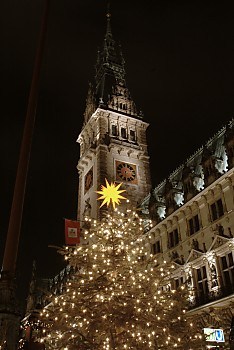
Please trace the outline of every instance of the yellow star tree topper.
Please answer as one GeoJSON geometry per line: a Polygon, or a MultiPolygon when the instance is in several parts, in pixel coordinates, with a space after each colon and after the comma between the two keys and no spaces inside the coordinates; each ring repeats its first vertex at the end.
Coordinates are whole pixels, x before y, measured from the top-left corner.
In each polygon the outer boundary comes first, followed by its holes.
{"type": "Polygon", "coordinates": [[[101,187],[101,191],[95,191],[99,194],[101,194],[101,197],[98,198],[98,200],[103,200],[102,205],[101,203],[100,208],[105,204],[107,204],[108,207],[110,203],[113,207],[115,210],[115,204],[119,205],[120,201],[120,199],[127,199],[120,194],[126,191],[124,190],[119,190],[119,189],[122,184],[123,183],[121,183],[117,185],[116,184],[112,182],[109,184],[107,180],[108,179],[105,179],[106,183],[106,188],[103,184],[101,187]]]}

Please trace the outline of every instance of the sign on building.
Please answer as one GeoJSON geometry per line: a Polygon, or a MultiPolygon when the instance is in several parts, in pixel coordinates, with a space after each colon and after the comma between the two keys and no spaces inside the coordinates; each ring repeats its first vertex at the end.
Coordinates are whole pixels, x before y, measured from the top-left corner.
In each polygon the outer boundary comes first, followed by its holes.
{"type": "Polygon", "coordinates": [[[224,334],[222,329],[206,328],[204,328],[204,333],[206,337],[206,341],[217,342],[225,342],[224,338],[224,334]]]}

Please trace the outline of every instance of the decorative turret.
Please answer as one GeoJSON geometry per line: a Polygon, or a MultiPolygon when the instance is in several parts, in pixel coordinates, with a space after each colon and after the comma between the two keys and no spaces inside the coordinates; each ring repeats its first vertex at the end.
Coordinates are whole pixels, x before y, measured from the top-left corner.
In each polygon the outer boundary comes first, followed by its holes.
{"type": "Polygon", "coordinates": [[[203,168],[205,185],[206,186],[210,185],[213,182],[219,177],[219,174],[217,169],[215,165],[216,165],[216,157],[213,150],[208,148],[207,146],[204,146],[202,156],[201,163],[203,168]]]}
{"type": "Polygon", "coordinates": [[[84,124],[86,124],[90,117],[95,111],[97,107],[96,102],[95,95],[93,87],[91,83],[89,83],[89,87],[87,96],[86,101],[86,106],[84,114],[84,124]]]}
{"type": "Polygon", "coordinates": [[[231,122],[230,125],[227,126],[225,134],[224,143],[225,146],[228,159],[228,169],[231,169],[234,165],[234,122],[231,126],[231,122]]]}
{"type": "Polygon", "coordinates": [[[181,179],[182,179],[184,193],[184,197],[185,201],[188,201],[198,193],[198,191],[195,186],[194,183],[194,179],[196,175],[193,167],[186,164],[185,164],[183,168],[182,173],[181,179]]]}

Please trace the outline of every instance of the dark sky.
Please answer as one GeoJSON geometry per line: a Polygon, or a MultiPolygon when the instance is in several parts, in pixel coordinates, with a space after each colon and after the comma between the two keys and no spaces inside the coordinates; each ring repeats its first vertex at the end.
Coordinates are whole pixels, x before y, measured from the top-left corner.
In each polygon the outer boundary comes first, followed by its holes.
{"type": "MultiPolygon", "coordinates": [[[[234,113],[234,43],[233,6],[228,6],[228,2],[198,1],[156,1],[148,0],[140,1],[115,0],[111,2],[112,30],[115,40],[121,43],[126,65],[128,87],[137,106],[144,111],[145,118],[150,124],[148,134],[149,150],[151,157],[152,180],[155,185],[166,177],[190,155],[231,119],[234,113]]],[[[30,274],[33,258],[37,261],[39,276],[53,276],[62,266],[61,258],[48,244],[62,245],[64,236],[64,217],[76,218],[78,177],[76,167],[79,155],[79,147],[76,141],[82,125],[88,82],[93,79],[98,47],[102,46],[106,25],[106,0],[51,0],[49,24],[42,70],[36,122],[26,195],[19,253],[18,275],[21,280],[30,274]]],[[[1,47],[0,64],[1,85],[0,90],[1,109],[0,146],[2,156],[1,163],[0,192],[0,257],[2,255],[8,223],[25,114],[43,4],[43,0],[2,0],[0,6],[0,43],[1,47]]]]}

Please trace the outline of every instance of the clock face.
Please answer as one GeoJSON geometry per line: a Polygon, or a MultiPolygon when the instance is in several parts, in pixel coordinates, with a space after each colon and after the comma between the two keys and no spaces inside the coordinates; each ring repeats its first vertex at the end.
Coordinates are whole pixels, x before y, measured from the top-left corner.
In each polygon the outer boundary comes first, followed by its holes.
{"type": "Polygon", "coordinates": [[[85,177],[85,194],[93,185],[93,168],[91,168],[88,172],[85,177]]]}
{"type": "Polygon", "coordinates": [[[136,165],[131,164],[124,162],[116,161],[116,176],[117,180],[119,180],[133,184],[136,184],[137,182],[136,169],[136,165]]]}

